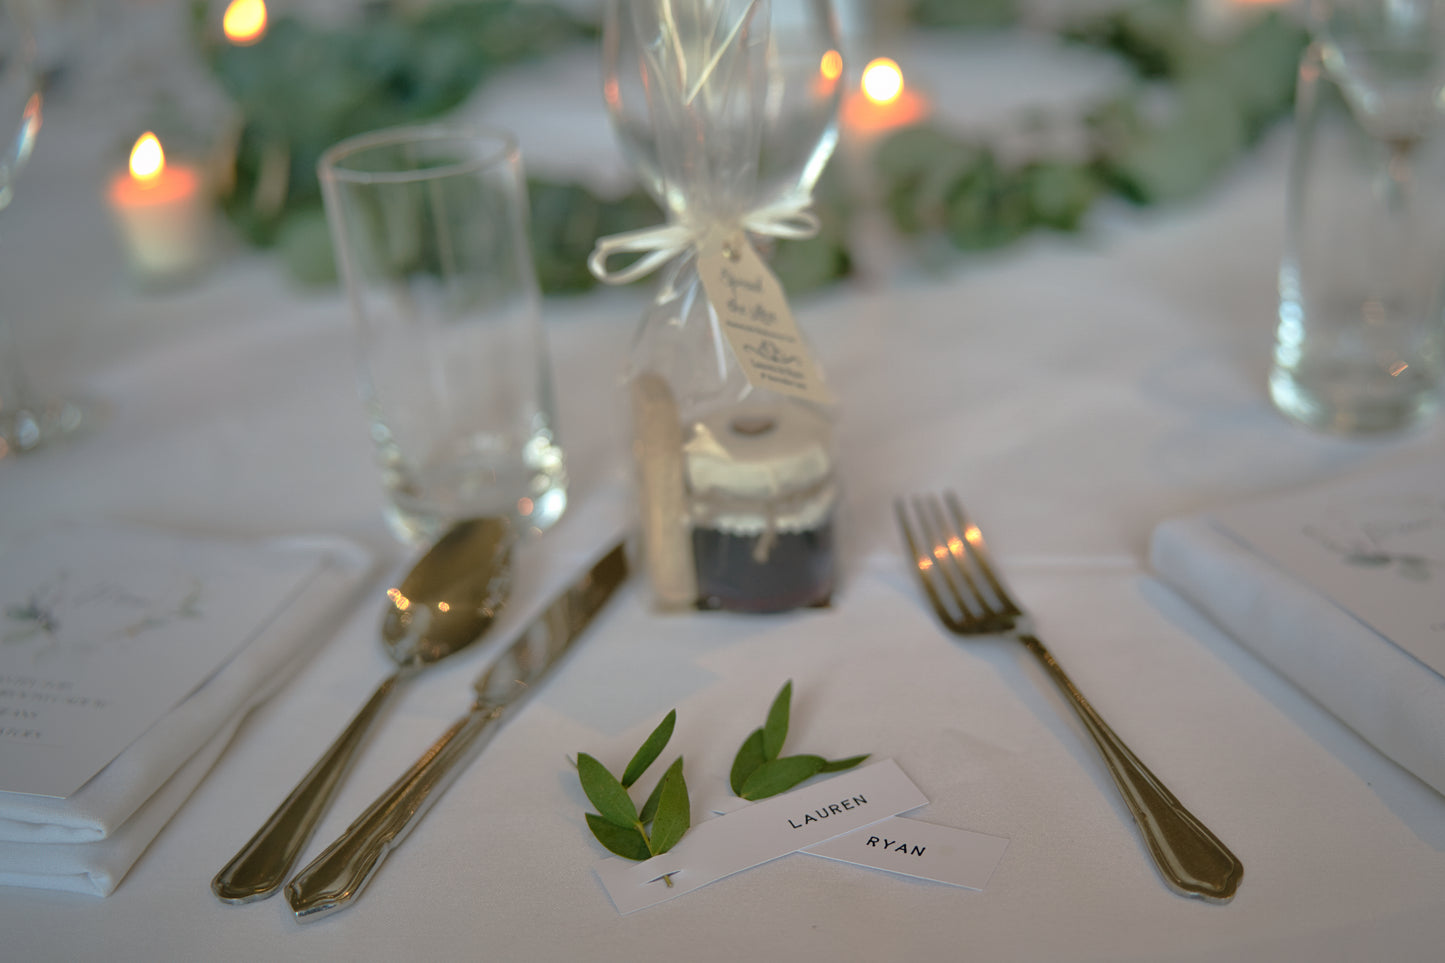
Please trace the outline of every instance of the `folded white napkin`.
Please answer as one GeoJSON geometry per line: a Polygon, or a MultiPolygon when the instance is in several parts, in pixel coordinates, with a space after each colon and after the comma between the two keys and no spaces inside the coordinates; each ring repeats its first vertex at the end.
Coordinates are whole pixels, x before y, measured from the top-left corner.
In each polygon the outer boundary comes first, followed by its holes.
{"type": "Polygon", "coordinates": [[[1440,792],[1445,794],[1445,678],[1330,599],[1283,570],[1206,515],[1167,521],[1154,529],[1150,561],[1159,575],[1237,640],[1302,689],[1386,755],[1440,792]]]}
{"type": "Polygon", "coordinates": [[[271,695],[329,636],[327,629],[355,595],[372,567],[369,555],[353,543],[331,538],[283,539],[268,544],[280,552],[314,555],[317,563],[302,590],[293,595],[260,632],[214,674],[126,748],[99,773],[66,798],[0,792],[0,885],[30,886],[107,896],[208,772],[248,712],[271,695]]]}

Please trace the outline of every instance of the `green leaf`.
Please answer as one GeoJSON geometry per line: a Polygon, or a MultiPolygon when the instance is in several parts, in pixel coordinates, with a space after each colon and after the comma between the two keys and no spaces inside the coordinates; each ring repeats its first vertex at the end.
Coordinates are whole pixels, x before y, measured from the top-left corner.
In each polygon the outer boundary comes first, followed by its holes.
{"type": "Polygon", "coordinates": [[[765,762],[748,777],[739,794],[742,798],[754,801],[776,795],[788,790],[821,771],[827,762],[823,757],[814,755],[795,755],[765,762]]]}
{"type": "Polygon", "coordinates": [[[667,778],[674,770],[681,771],[682,759],[680,756],[669,768],[647,799],[639,815],[639,822],[645,825],[654,820],[660,800],[664,784],[667,778]]]}
{"type": "Polygon", "coordinates": [[[682,760],[680,756],[663,778],[659,786],[660,799],[652,826],[651,837],[651,849],[654,854],[665,853],[679,841],[690,826],[690,806],[682,766],[682,760]]]}
{"type": "Polygon", "coordinates": [[[868,753],[839,760],[829,761],[824,764],[818,773],[831,773],[843,771],[855,767],[870,757],[868,753]]]}
{"type": "Polygon", "coordinates": [[[763,732],[762,748],[764,759],[774,760],[778,758],[785,740],[789,726],[790,704],[792,685],[790,680],[782,687],[769,710],[763,732]]]}
{"type": "Polygon", "coordinates": [[[585,753],[578,753],[578,772],[580,781],[586,795],[604,819],[617,826],[625,828],[633,827],[637,821],[636,809],[626,790],[616,778],[593,757],[585,753]]]}
{"type": "Polygon", "coordinates": [[[586,821],[596,839],[606,848],[613,853],[624,858],[639,861],[648,859],[651,855],[646,839],[636,826],[620,827],[593,813],[586,813],[586,821]]]}
{"type": "Polygon", "coordinates": [[[627,766],[621,780],[621,785],[629,789],[636,781],[657,758],[670,739],[674,729],[676,718],[676,709],[670,712],[647,738],[627,766]]]}
{"type": "Polygon", "coordinates": [[[734,794],[741,796],[744,783],[753,772],[766,761],[763,749],[764,730],[760,728],[753,731],[742,744],[735,757],[730,774],[730,785],[734,794]]]}

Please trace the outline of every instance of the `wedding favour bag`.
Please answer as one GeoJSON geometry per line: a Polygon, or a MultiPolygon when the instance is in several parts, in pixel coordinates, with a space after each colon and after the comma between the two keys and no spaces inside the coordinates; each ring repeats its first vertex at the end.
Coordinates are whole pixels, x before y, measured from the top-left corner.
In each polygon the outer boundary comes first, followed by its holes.
{"type": "Polygon", "coordinates": [[[656,606],[766,612],[828,603],[834,584],[835,511],[839,498],[833,439],[837,406],[764,252],[775,239],[806,238],[819,228],[810,208],[812,189],[836,145],[842,70],[832,13],[828,2],[771,3],[767,0],[610,0],[604,36],[604,96],[624,152],[668,217],[665,225],[599,239],[588,265],[606,283],[628,283],[660,269],[656,292],[636,334],[627,372],[644,555],[656,606]]]}

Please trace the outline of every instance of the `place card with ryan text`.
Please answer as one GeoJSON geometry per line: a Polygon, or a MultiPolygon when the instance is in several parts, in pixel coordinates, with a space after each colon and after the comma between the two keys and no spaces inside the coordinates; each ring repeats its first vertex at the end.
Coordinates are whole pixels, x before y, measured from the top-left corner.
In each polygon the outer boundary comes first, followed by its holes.
{"type": "Polygon", "coordinates": [[[961,847],[945,836],[963,832],[892,817],[927,804],[927,799],[892,760],[885,760],[747,806],[695,825],[671,851],[640,863],[609,858],[596,870],[618,910],[624,915],[693,891],[725,877],[799,850],[916,876],[980,888],[997,863],[1007,840],[997,840],[998,846],[961,847]],[[868,831],[871,826],[888,826],[906,822],[908,833],[893,826],[890,835],[868,831]],[[972,860],[971,866],[944,866],[945,861],[972,860]],[[836,846],[823,845],[842,838],[836,846]]]}

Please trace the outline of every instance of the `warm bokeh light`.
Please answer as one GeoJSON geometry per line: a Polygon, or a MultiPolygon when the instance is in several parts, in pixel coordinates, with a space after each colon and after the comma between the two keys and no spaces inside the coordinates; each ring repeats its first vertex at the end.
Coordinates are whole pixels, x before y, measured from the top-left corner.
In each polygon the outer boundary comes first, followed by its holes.
{"type": "Polygon", "coordinates": [[[135,142],[130,155],[129,168],[132,178],[142,183],[153,183],[163,174],[165,167],[165,157],[161,144],[154,133],[146,132],[135,142]]]}
{"type": "Polygon", "coordinates": [[[904,87],[902,72],[897,63],[889,58],[877,58],[869,63],[862,73],[861,86],[864,96],[873,103],[882,105],[894,102],[902,95],[904,87]]]}
{"type": "Polygon", "coordinates": [[[822,57],[819,70],[822,76],[828,80],[836,80],[841,76],[843,65],[842,55],[836,50],[830,49],[822,57]]]}
{"type": "Polygon", "coordinates": [[[389,588],[386,593],[395,608],[399,611],[406,611],[411,605],[410,600],[397,588],[389,588]]]}
{"type": "Polygon", "coordinates": [[[535,507],[533,500],[526,497],[518,498],[517,506],[518,514],[524,518],[531,515],[535,507]]]}
{"type": "Polygon", "coordinates": [[[268,15],[264,0],[231,0],[223,15],[222,26],[225,36],[233,43],[243,46],[253,44],[260,40],[265,33],[268,15]]]}

